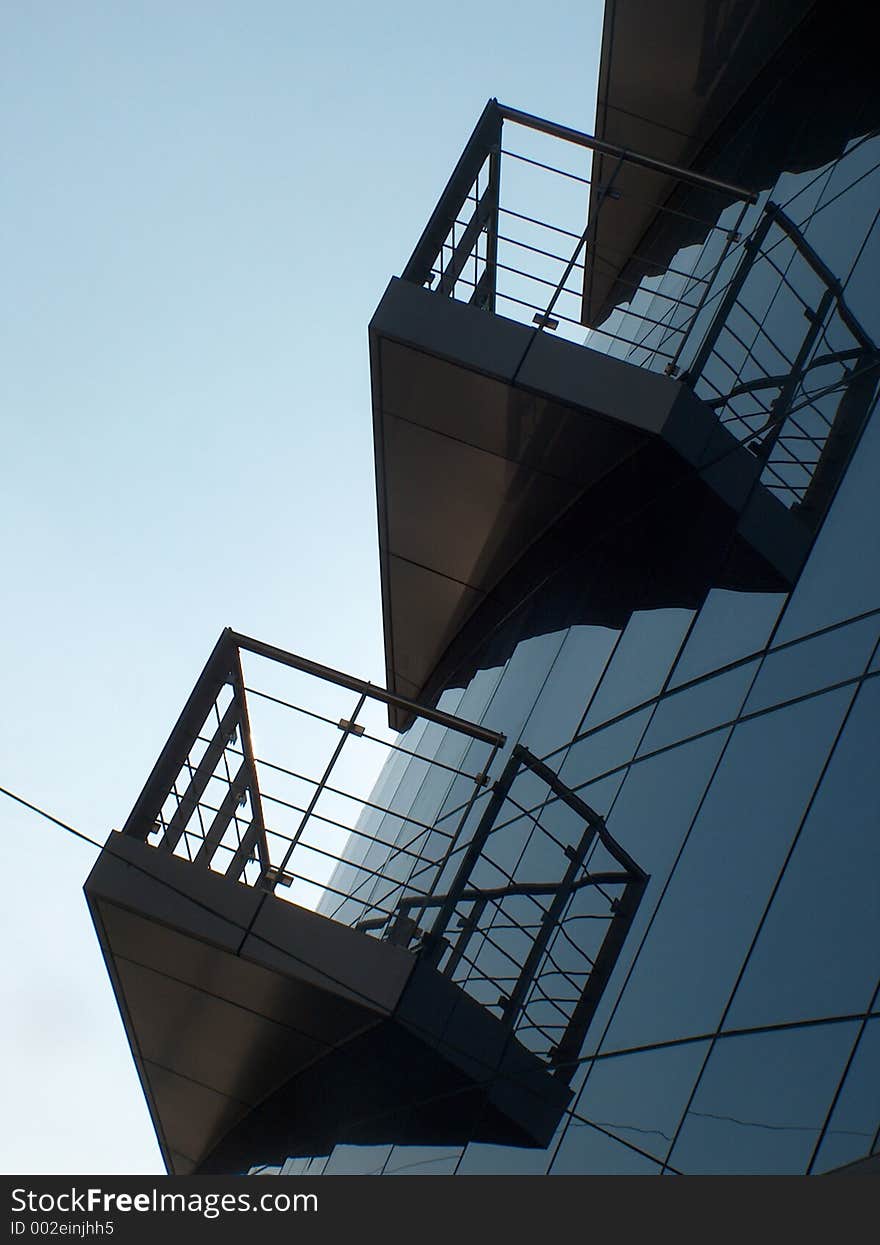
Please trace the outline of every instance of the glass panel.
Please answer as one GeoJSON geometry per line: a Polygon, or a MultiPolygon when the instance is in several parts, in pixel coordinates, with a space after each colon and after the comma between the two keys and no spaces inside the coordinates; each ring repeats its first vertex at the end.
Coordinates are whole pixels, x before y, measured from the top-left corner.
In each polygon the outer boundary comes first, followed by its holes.
{"type": "MultiPolygon", "coordinates": [[[[838,691],[736,726],[657,914],[651,935],[640,956],[611,1027],[609,1042],[619,1048],[711,1032],[718,1022],[759,919],[850,697],[838,691]]],[[[664,825],[662,800],[657,809],[659,824],[664,825]]]]}
{"type": "Polygon", "coordinates": [[[730,590],[714,589],[707,597],[676,666],[670,686],[675,686],[763,649],[786,598],[784,594],[734,592],[730,590]]]}
{"type": "Polygon", "coordinates": [[[612,1010],[662,892],[663,886],[702,797],[728,733],[720,730],[715,734],[676,748],[662,755],[631,766],[620,794],[608,819],[609,830],[649,875],[650,881],[593,1019],[586,1045],[587,1050],[594,1049],[612,1010]]]}
{"type": "Polygon", "coordinates": [[[482,724],[507,734],[510,748],[518,737],[523,725],[543,685],[550,668],[562,645],[566,632],[557,632],[552,634],[534,637],[521,642],[517,647],[507,666],[495,692],[481,719],[482,724]]]}
{"type": "Polygon", "coordinates": [[[522,733],[522,742],[536,755],[543,756],[569,742],[576,730],[620,633],[608,628],[589,626],[574,626],[568,633],[522,733]]]}
{"type": "Polygon", "coordinates": [[[736,720],[759,664],[756,660],[721,674],[709,677],[695,685],[675,693],[667,693],[658,705],[639,750],[641,754],[649,753],[679,740],[686,739],[722,723],[736,720]]]}
{"type": "Polygon", "coordinates": [[[444,1175],[453,1174],[461,1155],[461,1150],[450,1147],[395,1146],[384,1166],[381,1175],[444,1175]]]}
{"type": "Polygon", "coordinates": [[[880,560],[875,556],[880,543],[880,509],[877,505],[876,482],[880,473],[880,421],[875,414],[863,435],[858,451],[851,462],[779,627],[775,641],[781,642],[876,608],[880,600],[880,560]]]}
{"type": "MultiPolygon", "coordinates": [[[[880,192],[880,143],[875,139],[852,145],[850,150],[833,168],[824,189],[819,207],[807,225],[804,235],[836,276],[843,281],[850,272],[859,249],[875,221],[880,192]]],[[[871,304],[877,304],[875,289],[871,304]]]]}
{"type": "Polygon", "coordinates": [[[392,1151],[392,1146],[362,1146],[336,1145],[322,1174],[329,1175],[379,1175],[392,1151]]]}
{"type": "Polygon", "coordinates": [[[791,699],[861,674],[876,643],[880,626],[880,617],[872,617],[803,641],[767,655],[744,708],[747,713],[791,699]]]}
{"type": "Polygon", "coordinates": [[[856,1022],[762,1033],[718,1040],[671,1156],[672,1165],[689,1174],[804,1174],[857,1031],[856,1022]]]}
{"type": "Polygon", "coordinates": [[[523,1175],[541,1175],[545,1173],[555,1148],[555,1142],[547,1149],[538,1149],[502,1146],[484,1145],[472,1143],[467,1146],[456,1173],[460,1175],[485,1175],[500,1174],[523,1175]]]}
{"type": "Polygon", "coordinates": [[[622,636],[581,729],[599,725],[656,695],[663,685],[693,616],[692,612],[684,609],[660,609],[634,613],[622,636]]]}
{"type": "Polygon", "coordinates": [[[803,1018],[860,1013],[868,1004],[877,979],[876,947],[880,946],[880,837],[878,833],[877,740],[880,733],[880,683],[872,679],[857,696],[741,982],[726,1023],[730,1027],[746,1027],[803,1018]]]}
{"type": "Polygon", "coordinates": [[[865,329],[875,341],[880,337],[880,301],[877,296],[876,273],[880,264],[880,222],[876,222],[868,237],[845,287],[845,296],[847,304],[865,329]]]}
{"type": "MultiPolygon", "coordinates": [[[[591,782],[617,767],[624,766],[632,758],[653,711],[651,707],[630,714],[613,724],[600,729],[580,740],[569,749],[559,770],[560,776],[568,786],[577,789],[584,783],[591,782]]],[[[592,802],[589,792],[583,791],[584,798],[592,802]]],[[[601,805],[595,805],[601,813],[605,811],[601,805]]],[[[622,781],[623,774],[622,770],[617,781],[622,781]]]]}
{"type": "Polygon", "coordinates": [[[628,1147],[580,1120],[572,1118],[549,1171],[549,1175],[603,1174],[660,1174],[660,1167],[648,1157],[628,1147]]]}
{"type": "Polygon", "coordinates": [[[577,1114],[663,1160],[669,1151],[677,1126],[703,1063],[709,1043],[704,1041],[593,1061],[576,1107],[577,1114]]]}
{"type": "Polygon", "coordinates": [[[866,1026],[857,1045],[855,1054],[817,1156],[813,1171],[819,1173],[857,1160],[869,1154],[880,1123],[880,1020],[872,1020],[866,1026]]]}

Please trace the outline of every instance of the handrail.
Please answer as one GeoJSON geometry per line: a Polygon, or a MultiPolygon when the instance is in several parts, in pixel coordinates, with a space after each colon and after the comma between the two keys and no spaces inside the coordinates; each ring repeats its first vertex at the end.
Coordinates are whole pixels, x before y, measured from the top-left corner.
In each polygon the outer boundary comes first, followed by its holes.
{"type": "Polygon", "coordinates": [[[356,692],[366,697],[403,710],[496,747],[503,747],[507,741],[505,735],[443,711],[427,707],[384,688],[234,631],[230,630],[226,634],[230,642],[239,648],[356,692]]]}
{"type": "Polygon", "coordinates": [[[732,195],[753,205],[758,201],[758,193],[743,187],[663,161],[599,139],[594,136],[505,105],[498,105],[502,118],[582,147],[619,158],[626,163],[632,163],[676,178],[694,185],[732,195]]]}

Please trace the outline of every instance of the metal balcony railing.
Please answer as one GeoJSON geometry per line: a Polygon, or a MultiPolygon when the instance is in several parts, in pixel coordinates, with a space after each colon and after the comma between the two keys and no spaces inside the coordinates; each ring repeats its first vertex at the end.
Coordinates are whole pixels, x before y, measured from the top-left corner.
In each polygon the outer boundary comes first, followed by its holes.
{"type": "MultiPolygon", "coordinates": [[[[402,275],[403,279],[471,304],[583,342],[585,275],[597,264],[618,268],[622,258],[596,240],[600,218],[624,200],[618,181],[620,170],[630,164],[657,177],[657,198],[646,206],[681,218],[682,210],[668,206],[658,198],[672,177],[676,183],[695,186],[716,197],[718,213],[732,201],[741,205],[741,213],[759,197],[749,190],[602,142],[594,137],[489,100],[402,275]],[[594,153],[611,161],[610,175],[601,183],[590,175],[594,153]]],[[[731,244],[739,238],[736,229],[703,218],[696,223],[708,230],[718,230],[731,244]]],[[[684,308],[691,320],[700,310],[699,301],[669,297],[668,302],[684,308]]],[[[625,340],[620,333],[607,333],[597,325],[590,330],[599,339],[625,340]]],[[[654,315],[638,314],[644,328],[661,322],[654,315]]],[[[659,352],[669,361],[677,357],[674,344],[659,352]]],[[[687,325],[675,327],[676,337],[687,335],[687,325]]]]}
{"type": "Polygon", "coordinates": [[[818,526],[876,391],[880,357],[876,344],[848,307],[839,281],[784,211],[758,193],[633,152],[489,100],[401,277],[454,300],[531,325],[535,334],[549,332],[683,380],[717,410],[720,421],[763,462],[762,483],[813,527],[818,526]],[[633,254],[613,250],[614,217],[633,207],[653,213],[653,226],[633,254]],[[591,282],[614,278],[617,305],[599,323],[587,314],[591,282]],[[636,191],[630,190],[623,174],[632,166],[641,172],[636,191]],[[774,303],[773,323],[765,314],[774,303]]]}
{"type": "Polygon", "coordinates": [[[648,878],[611,836],[601,815],[568,789],[546,765],[522,747],[507,748],[504,735],[446,713],[415,704],[373,685],[228,630],[220,638],[121,833],[231,881],[281,895],[370,936],[388,941],[421,956],[498,1017],[523,1044],[568,1080],[593,1012],[641,898],[648,878]],[[413,715],[412,746],[387,731],[380,716],[390,703],[413,715]],[[410,782],[393,789],[394,756],[405,762],[410,782]],[[431,797],[414,798],[413,777],[431,797]]]}

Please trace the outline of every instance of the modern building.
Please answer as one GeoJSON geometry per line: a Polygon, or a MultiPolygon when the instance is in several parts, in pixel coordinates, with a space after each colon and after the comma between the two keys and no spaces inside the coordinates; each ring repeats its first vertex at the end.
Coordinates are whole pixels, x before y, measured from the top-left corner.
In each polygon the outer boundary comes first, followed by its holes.
{"type": "Polygon", "coordinates": [[[721,3],[607,0],[595,135],[489,101],[410,260],[385,292],[369,329],[387,673],[383,689],[229,631],[221,637],[126,825],[109,839],[85,889],[169,1172],[596,1173],[818,1173],[873,1160],[880,1126],[880,505],[880,418],[874,414],[880,371],[880,92],[876,81],[876,22],[867,6],[804,0],[721,3]]]}

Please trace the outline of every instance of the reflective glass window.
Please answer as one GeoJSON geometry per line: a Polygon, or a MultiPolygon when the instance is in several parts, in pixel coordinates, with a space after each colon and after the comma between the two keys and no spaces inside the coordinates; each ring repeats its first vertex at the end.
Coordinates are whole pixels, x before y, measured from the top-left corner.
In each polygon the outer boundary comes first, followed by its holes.
{"type": "Polygon", "coordinates": [[[676,666],[670,683],[673,687],[763,649],[778,616],[786,595],[779,593],[747,593],[715,588],[709,594],[700,612],[676,666]]]}
{"type": "MultiPolygon", "coordinates": [[[[859,249],[874,224],[880,192],[880,144],[876,138],[865,141],[856,140],[850,144],[848,152],[834,165],[824,185],[820,203],[805,227],[805,236],[834,274],[843,282],[848,277],[859,249]]],[[[875,293],[872,303],[877,303],[875,293]]]]}
{"type": "MultiPolygon", "coordinates": [[[[595,731],[571,746],[558,772],[568,786],[579,790],[582,785],[591,783],[611,770],[625,766],[634,754],[654,709],[649,707],[627,715],[616,722],[595,731]]],[[[608,804],[596,803],[588,788],[580,792],[598,811],[604,812],[608,804]]],[[[623,779],[624,772],[621,768],[614,782],[606,785],[606,790],[616,791],[623,779]]]]}
{"type": "Polygon", "coordinates": [[[749,961],[726,1022],[729,1027],[747,1027],[790,1020],[861,1012],[868,1004],[878,976],[876,950],[880,943],[880,799],[877,780],[877,740],[880,735],[880,680],[872,680],[863,686],[853,705],[749,961]]]}
{"type": "Polygon", "coordinates": [[[877,505],[876,482],[880,473],[880,421],[875,414],[862,437],[860,445],[846,472],[837,495],[818,535],[815,545],[780,623],[774,642],[782,642],[880,606],[880,561],[875,554],[880,544],[880,509],[877,505]]]}
{"type": "MultiPolygon", "coordinates": [[[[840,691],[739,724],[735,729],[696,820],[613,1021],[608,1041],[618,1048],[709,1032],[717,1025],[756,926],[836,732],[849,697],[840,691]]],[[[656,812],[658,833],[664,832],[662,801],[656,812]]],[[[681,826],[666,832],[681,836],[681,826]]]]}
{"type": "Polygon", "coordinates": [[[485,1175],[500,1174],[523,1175],[541,1175],[545,1173],[554,1151],[555,1145],[547,1149],[527,1148],[489,1145],[472,1143],[466,1149],[455,1174],[461,1175],[485,1175]]]}
{"type": "Polygon", "coordinates": [[[707,1042],[685,1044],[597,1060],[591,1065],[576,1107],[578,1115],[649,1152],[661,1161],[665,1158],[673,1141],[677,1126],[703,1063],[708,1046],[707,1042]]]}
{"type": "Polygon", "coordinates": [[[720,1039],[713,1050],[671,1156],[672,1165],[689,1174],[804,1174],[858,1028],[854,1022],[766,1032],[720,1039]]]}
{"type": "Polygon", "coordinates": [[[649,699],[661,690],[693,616],[691,611],[680,609],[660,609],[638,612],[632,615],[616,648],[581,729],[586,729],[603,723],[624,711],[649,699]]]}
{"type": "Polygon", "coordinates": [[[573,626],[567,635],[522,732],[522,742],[536,755],[541,756],[569,742],[576,730],[618,638],[619,633],[608,628],[589,626],[573,626]]]}
{"type": "MultiPolygon", "coordinates": [[[[586,1051],[595,1049],[662,893],[665,882],[711,776],[728,734],[720,731],[631,766],[607,822],[610,832],[651,877],[611,977],[602,995],[587,1037],[586,1051]]],[[[598,808],[605,807],[597,800],[593,800],[598,808]]]]}
{"type": "Polygon", "coordinates": [[[323,1173],[327,1175],[379,1175],[391,1153],[392,1146],[361,1146],[337,1145],[330,1156],[323,1173]]]}
{"type": "Polygon", "coordinates": [[[880,1123],[880,1020],[870,1020],[863,1030],[814,1164],[813,1171],[819,1173],[853,1162],[869,1154],[880,1123]]]}
{"type": "Polygon", "coordinates": [[[665,695],[658,705],[639,750],[643,754],[696,735],[722,723],[733,721],[738,715],[758,667],[757,660],[736,667],[721,674],[709,677],[690,687],[665,695]]]}
{"type": "Polygon", "coordinates": [[[565,638],[566,632],[556,632],[551,634],[532,637],[518,644],[489,703],[480,720],[483,725],[505,733],[512,740],[516,739],[541,689],[565,638]]]}
{"type": "Polygon", "coordinates": [[[387,1175],[446,1175],[453,1174],[461,1155],[461,1149],[453,1147],[394,1146],[380,1174],[387,1175]]]}
{"type": "Polygon", "coordinates": [[[767,654],[744,707],[747,713],[800,696],[862,674],[880,632],[880,614],[836,629],[767,654]]]}
{"type": "Polygon", "coordinates": [[[580,1120],[572,1117],[549,1170],[549,1175],[602,1174],[660,1174],[660,1166],[647,1156],[580,1120]]]}
{"type": "Polygon", "coordinates": [[[880,221],[877,221],[867,236],[845,286],[845,297],[847,304],[862,326],[876,342],[880,338],[880,300],[877,296],[876,274],[880,265],[880,221]]]}

